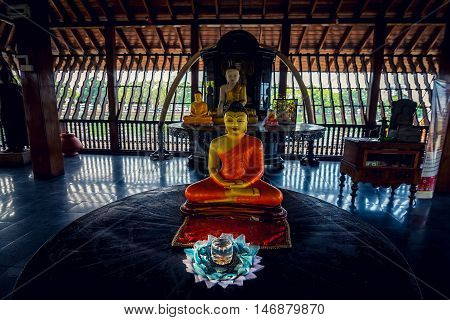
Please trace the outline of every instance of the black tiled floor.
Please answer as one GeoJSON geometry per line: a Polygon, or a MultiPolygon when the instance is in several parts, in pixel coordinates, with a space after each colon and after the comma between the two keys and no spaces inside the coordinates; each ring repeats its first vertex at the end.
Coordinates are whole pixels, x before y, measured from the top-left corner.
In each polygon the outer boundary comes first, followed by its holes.
{"type": "MultiPolygon", "coordinates": [[[[0,168],[0,297],[5,296],[13,287],[15,281],[24,265],[46,240],[77,218],[108,203],[139,192],[164,186],[191,183],[201,178],[195,171],[187,169],[185,158],[177,158],[161,163],[151,161],[148,157],[91,155],[83,155],[77,158],[65,159],[66,175],[46,181],[34,181],[30,168],[0,168]]],[[[450,204],[450,196],[437,196],[432,201],[418,200],[413,209],[408,206],[408,186],[400,186],[394,197],[390,199],[390,189],[374,188],[366,184],[361,184],[355,208],[351,208],[349,185],[348,181],[341,196],[339,192],[339,162],[322,162],[318,168],[303,167],[296,161],[287,161],[285,169],[278,173],[266,173],[266,179],[276,186],[290,190],[306,193],[341,207],[360,217],[375,226],[391,240],[405,256],[417,276],[425,298],[443,298],[450,295],[450,224],[449,208],[450,204]]]]}

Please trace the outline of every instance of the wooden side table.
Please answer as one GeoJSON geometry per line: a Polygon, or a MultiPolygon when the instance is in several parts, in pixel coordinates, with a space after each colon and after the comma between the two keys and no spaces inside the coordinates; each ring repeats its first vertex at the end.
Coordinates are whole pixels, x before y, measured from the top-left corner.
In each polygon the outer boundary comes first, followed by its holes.
{"type": "Polygon", "coordinates": [[[345,138],[344,152],[340,167],[341,176],[340,179],[340,187],[341,193],[344,186],[346,174],[352,178],[352,203],[354,203],[357,193],[359,182],[369,182],[375,187],[392,187],[392,193],[403,183],[410,185],[410,204],[412,204],[415,198],[415,194],[417,190],[416,186],[420,182],[421,174],[421,166],[425,145],[426,144],[420,143],[381,142],[376,139],[358,138],[345,138]]]}

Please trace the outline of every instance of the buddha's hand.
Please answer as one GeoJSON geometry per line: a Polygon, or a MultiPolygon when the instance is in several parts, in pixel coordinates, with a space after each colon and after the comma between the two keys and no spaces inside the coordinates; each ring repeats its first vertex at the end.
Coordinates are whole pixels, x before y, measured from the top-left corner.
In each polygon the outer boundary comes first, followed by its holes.
{"type": "Polygon", "coordinates": [[[231,189],[239,189],[248,188],[251,184],[248,182],[241,180],[235,180],[231,181],[232,184],[230,186],[231,189]]]}

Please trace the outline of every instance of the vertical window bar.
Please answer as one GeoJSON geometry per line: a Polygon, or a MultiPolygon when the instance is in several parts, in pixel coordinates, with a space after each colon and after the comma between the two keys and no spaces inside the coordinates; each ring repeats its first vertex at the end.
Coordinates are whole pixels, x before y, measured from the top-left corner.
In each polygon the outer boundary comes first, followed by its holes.
{"type": "Polygon", "coordinates": [[[330,97],[330,104],[332,116],[332,120],[333,124],[336,124],[336,116],[334,99],[333,94],[333,89],[331,73],[330,62],[330,55],[327,53],[325,57],[326,71],[326,72],[328,75],[328,86],[330,97]]]}
{"type": "Polygon", "coordinates": [[[391,106],[393,101],[392,90],[388,77],[388,72],[386,66],[386,60],[384,64],[383,62],[382,71],[382,77],[384,73],[384,80],[386,89],[388,94],[388,99],[390,107],[391,106]]]}
{"type": "Polygon", "coordinates": [[[420,85],[417,71],[417,67],[416,65],[413,61],[412,56],[408,56],[407,61],[411,71],[413,73],[413,77],[416,88],[418,95],[420,107],[422,110],[422,118],[418,120],[420,125],[424,125],[428,126],[429,124],[427,111],[424,99],[423,98],[423,89],[420,85]]]}
{"type": "MultiPolygon", "coordinates": [[[[176,107],[177,99],[178,87],[177,87],[175,91],[174,97],[172,103],[172,109],[171,116],[170,116],[172,123],[174,120],[175,111],[176,107]]],[[[181,62],[181,55],[178,55],[178,59],[177,74],[180,72],[181,62]]]]}
{"type": "Polygon", "coordinates": [[[352,55],[350,59],[353,69],[354,77],[355,77],[357,96],[359,105],[361,120],[361,124],[365,124],[366,122],[366,113],[364,107],[364,103],[362,97],[362,91],[360,82],[359,77],[358,67],[356,61],[355,55],[352,55]]]}
{"type": "Polygon", "coordinates": [[[77,74],[74,84],[73,88],[70,83],[70,82],[65,85],[68,86],[72,88],[71,94],[66,107],[66,111],[63,119],[67,119],[71,118],[71,106],[73,102],[74,97],[78,87],[78,85],[80,82],[81,72],[82,74],[81,70],[84,70],[85,67],[88,59],[84,56],[80,65],[78,71],[73,71],[78,73],[77,74]]]}
{"type": "Polygon", "coordinates": [[[319,93],[321,105],[322,113],[322,123],[325,124],[327,123],[326,115],[324,98],[323,91],[323,87],[320,62],[320,55],[318,54],[316,55],[317,65],[317,69],[319,85],[319,93]]]}
{"type": "MultiPolygon", "coordinates": [[[[78,96],[76,99],[75,106],[75,110],[72,118],[77,120],[80,119],[81,106],[81,102],[80,102],[83,96],[84,91],[85,91],[87,86],[89,83],[88,78],[89,80],[89,75],[94,67],[95,65],[95,58],[91,56],[91,57],[86,58],[90,61],[86,69],[80,70],[79,69],[81,84],[78,96]]],[[[86,105],[81,115],[82,117],[84,114],[86,109],[86,105]]]]}
{"type": "Polygon", "coordinates": [[[336,75],[338,87],[339,100],[341,111],[342,122],[343,124],[347,124],[347,116],[345,111],[345,107],[343,97],[343,90],[341,81],[340,68],[338,58],[340,56],[335,56],[334,62],[336,71],[336,75]]]}
{"type": "MultiPolygon", "coordinates": [[[[58,105],[58,111],[60,114],[60,118],[65,118],[65,116],[61,114],[64,110],[64,108],[67,92],[68,88],[69,89],[72,78],[75,70],[80,61],[79,62],[79,57],[74,57],[71,64],[69,66],[68,64],[67,76],[68,74],[67,80],[65,80],[61,81],[61,85],[63,85],[64,86],[61,93],[60,99],[58,105]]],[[[59,92],[59,87],[57,92],[59,92]]]]}
{"type": "Polygon", "coordinates": [[[151,106],[151,93],[153,85],[154,79],[154,77],[156,73],[158,68],[158,64],[159,56],[160,55],[156,54],[153,61],[153,66],[151,74],[151,80],[150,78],[148,93],[145,105],[144,121],[148,121],[149,110],[151,106]]]}
{"type": "MultiPolygon", "coordinates": [[[[167,60],[167,56],[165,53],[163,56],[163,62],[162,67],[160,73],[160,80],[158,84],[158,87],[154,105],[153,120],[154,121],[156,121],[157,111],[158,106],[159,102],[160,95],[161,89],[161,84],[162,84],[165,67],[167,60]]],[[[155,138],[157,137],[155,136],[154,136],[155,138]]]]}
{"type": "MultiPolygon", "coordinates": [[[[102,96],[100,106],[101,107],[100,112],[98,119],[106,120],[106,111],[108,110],[107,101],[107,78],[106,61],[105,59],[103,66],[102,78],[99,91],[98,93],[98,97],[95,99],[99,99],[101,94],[102,96]],[[101,93],[100,91],[101,88],[101,93]]],[[[105,126],[105,131],[106,129],[110,129],[105,126]]],[[[97,106],[97,102],[95,102],[96,107],[97,106]]],[[[93,116],[95,117],[95,113],[93,116]]]]}
{"type": "MultiPolygon", "coordinates": [[[[132,83],[131,91],[128,103],[127,113],[125,118],[126,120],[130,120],[133,107],[134,98],[136,90],[137,85],[136,85],[139,74],[142,70],[141,66],[143,57],[144,56],[139,54],[138,59],[134,59],[136,62],[136,69],[131,68],[130,73],[134,73],[134,79],[132,83]]],[[[125,102],[126,104],[126,99],[125,102]]]]}
{"type": "Polygon", "coordinates": [[[347,89],[351,112],[351,116],[352,124],[357,124],[355,111],[355,108],[352,93],[352,88],[350,80],[350,73],[347,61],[347,55],[343,55],[342,58],[344,66],[344,70],[346,78],[347,85],[347,89]]]}
{"type": "Polygon", "coordinates": [[[394,82],[398,97],[397,96],[397,100],[402,99],[403,95],[402,89],[400,84],[398,72],[397,67],[395,64],[392,56],[389,56],[388,59],[389,64],[392,70],[391,71],[393,74],[394,78],[394,82]]]}
{"type": "Polygon", "coordinates": [[[130,61],[127,67],[127,71],[125,71],[126,76],[123,85],[122,85],[120,81],[118,86],[123,88],[119,103],[118,102],[119,107],[118,114],[118,119],[122,119],[125,118],[126,120],[126,115],[124,118],[122,114],[124,111],[126,102],[126,98],[128,86],[130,75],[133,69],[134,64],[136,60],[135,55],[131,55],[130,60],[130,61]]]}
{"type": "MultiPolygon", "coordinates": [[[[188,79],[187,72],[184,76],[183,93],[182,99],[182,103],[180,119],[177,119],[181,121],[183,118],[185,105],[185,101],[187,86],[186,88],[187,82],[187,77],[188,79]]],[[[187,56],[187,60],[189,60],[190,56],[191,55],[187,56]]]]}
{"type": "MultiPolygon", "coordinates": [[[[168,95],[168,93],[170,85],[172,72],[173,72],[174,56],[173,54],[170,54],[170,59],[168,73],[167,81],[165,91],[165,100],[168,95]]],[[[161,101],[161,105],[160,108],[162,109],[164,102],[165,101],[161,101]]],[[[164,120],[167,120],[167,115],[166,113],[166,119],[164,120]]],[[[170,107],[170,102],[172,101],[169,101],[169,105],[170,107]]],[[[168,134],[167,136],[169,136],[168,134]]]]}
{"type": "MultiPolygon", "coordinates": [[[[141,107],[142,99],[146,82],[148,73],[148,68],[150,60],[150,56],[147,55],[143,71],[143,74],[142,81],[140,85],[140,92],[138,98],[136,109],[136,113],[134,119],[134,121],[140,121],[141,119],[140,115],[141,111],[141,107]]],[[[141,132],[141,138],[142,136],[142,130],[141,132]]]]}
{"type": "Polygon", "coordinates": [[[313,112],[314,123],[316,123],[316,109],[314,95],[314,90],[313,79],[312,67],[311,58],[311,54],[308,53],[307,55],[307,59],[308,75],[309,73],[311,95],[310,95],[313,112]]]}
{"type": "MultiPolygon", "coordinates": [[[[93,76],[91,80],[91,81],[85,103],[85,108],[83,112],[82,119],[87,119],[88,116],[92,98],[93,98],[93,94],[95,90],[100,91],[100,88],[98,87],[99,83],[97,83],[100,69],[103,62],[103,58],[100,56],[98,56],[97,59],[93,76]]],[[[92,114],[96,111],[95,100],[93,105],[92,103],[92,109],[89,118],[92,118],[92,114]]]]}

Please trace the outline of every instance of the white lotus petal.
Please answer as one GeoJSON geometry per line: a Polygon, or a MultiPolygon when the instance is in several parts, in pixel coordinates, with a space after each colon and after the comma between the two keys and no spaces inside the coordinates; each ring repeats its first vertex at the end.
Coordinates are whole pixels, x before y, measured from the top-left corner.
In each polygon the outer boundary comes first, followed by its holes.
{"type": "Polygon", "coordinates": [[[257,276],[253,273],[251,272],[245,276],[246,280],[249,280],[257,278],[257,276]]]}

